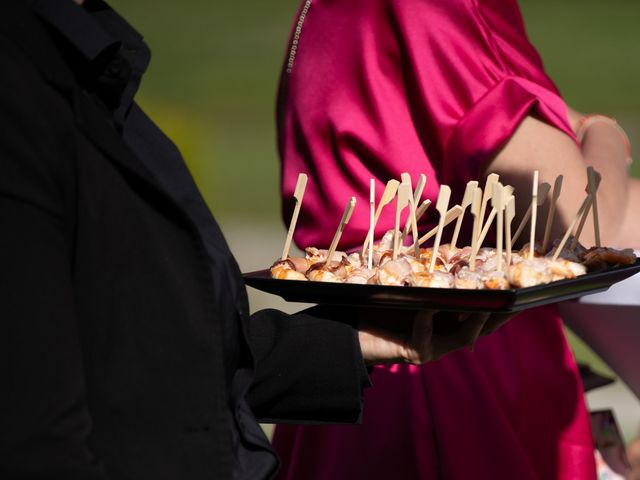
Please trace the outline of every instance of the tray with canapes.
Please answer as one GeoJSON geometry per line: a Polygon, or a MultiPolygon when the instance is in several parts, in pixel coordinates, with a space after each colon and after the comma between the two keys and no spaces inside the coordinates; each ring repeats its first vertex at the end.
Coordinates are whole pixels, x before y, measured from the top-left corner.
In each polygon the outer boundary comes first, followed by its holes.
{"type": "Polygon", "coordinates": [[[304,174],[300,174],[294,195],[295,206],[282,256],[271,268],[244,274],[246,285],[280,296],[287,301],[324,304],[461,311],[512,312],[563,301],[606,290],[612,285],[640,272],[640,262],[631,249],[619,250],[600,246],[597,195],[601,176],[590,167],[588,171],[587,195],[562,238],[551,241],[550,233],[563,179],[559,175],[553,187],[546,183],[538,184],[538,172],[534,172],[531,199],[527,210],[513,234],[511,226],[515,216],[514,188],[500,184],[498,174],[489,175],[483,189],[474,181],[468,182],[460,205],[449,206],[451,189],[442,184],[435,206],[439,219],[438,225],[422,236],[417,235],[417,222],[431,204],[427,199],[418,206],[427,179],[421,175],[414,191],[408,174],[402,174],[402,182],[392,180],[388,182],[376,207],[374,181],[370,188],[370,229],[362,247],[351,253],[337,251],[337,245],[355,207],[355,197],[350,198],[329,249],[305,248],[305,257],[289,257],[289,250],[307,180],[304,174]],[[383,208],[395,199],[395,227],[375,243],[373,233],[383,208]],[[592,215],[596,246],[587,249],[578,242],[590,211],[592,215]],[[468,210],[473,218],[470,246],[457,246],[464,214],[468,210]],[[536,242],[535,236],[538,207],[550,201],[542,242],[536,242]],[[481,246],[495,221],[496,247],[481,246]],[[451,243],[441,244],[443,228],[455,222],[451,243]],[[529,234],[529,242],[520,250],[511,249],[526,228],[529,234]],[[400,220],[404,209],[410,210],[403,229],[400,220]],[[422,246],[432,238],[434,244],[426,249],[422,246]],[[405,244],[410,232],[413,244],[405,244]]]}

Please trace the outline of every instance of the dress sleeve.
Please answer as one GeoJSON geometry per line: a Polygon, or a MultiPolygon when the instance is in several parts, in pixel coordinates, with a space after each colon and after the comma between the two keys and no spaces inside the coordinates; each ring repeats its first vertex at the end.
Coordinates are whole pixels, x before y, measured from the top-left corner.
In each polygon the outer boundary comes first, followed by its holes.
{"type": "MultiPolygon", "coordinates": [[[[51,132],[57,127],[48,124],[36,96],[45,87],[32,88],[37,75],[25,59],[6,53],[12,49],[0,37],[0,61],[3,73],[0,79],[0,350],[1,354],[0,369],[0,478],[19,478],[96,480],[107,478],[86,444],[91,422],[86,405],[81,351],[72,290],[70,250],[66,239],[64,189],[57,177],[65,173],[60,157],[61,149],[51,132]]],[[[66,184],[74,184],[70,176],[66,184]]]]}

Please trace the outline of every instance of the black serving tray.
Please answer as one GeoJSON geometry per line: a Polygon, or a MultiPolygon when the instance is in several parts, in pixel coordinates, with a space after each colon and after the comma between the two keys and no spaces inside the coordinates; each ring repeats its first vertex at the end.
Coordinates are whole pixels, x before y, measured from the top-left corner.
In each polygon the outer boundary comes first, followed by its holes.
{"type": "Polygon", "coordinates": [[[530,308],[564,301],[607,290],[612,285],[640,272],[640,258],[633,265],[613,267],[567,280],[562,280],[543,285],[525,288],[504,290],[474,290],[394,286],[349,284],[273,279],[268,269],[243,274],[247,285],[262,291],[281,296],[285,300],[289,302],[358,306],[373,306],[414,309],[433,309],[447,311],[515,312],[530,308]]]}

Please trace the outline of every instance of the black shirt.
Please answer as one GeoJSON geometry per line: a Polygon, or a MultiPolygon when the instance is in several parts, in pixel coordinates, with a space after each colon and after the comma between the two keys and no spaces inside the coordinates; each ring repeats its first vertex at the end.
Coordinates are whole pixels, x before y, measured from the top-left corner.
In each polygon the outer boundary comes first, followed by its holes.
{"type": "Polygon", "coordinates": [[[212,294],[217,296],[213,303],[220,309],[219,318],[232,319],[222,324],[225,371],[230,377],[229,406],[234,415],[229,430],[236,458],[234,478],[243,479],[265,478],[276,468],[277,459],[266,437],[255,421],[244,398],[251,378],[252,361],[245,337],[239,331],[237,317],[249,312],[235,312],[236,305],[228,301],[227,281],[224,277],[225,269],[216,264],[215,259],[230,256],[229,249],[210,212],[198,192],[177,148],[134,102],[134,98],[152,55],[141,35],[105,3],[99,0],[86,0],[81,8],[70,0],[32,0],[30,4],[33,11],[42,19],[62,51],[81,85],[111,112],[110,117],[128,145],[153,174],[160,185],[195,218],[211,260],[212,277],[217,285],[212,294]],[[176,165],[183,165],[183,172],[176,172],[176,165]]]}
{"type": "Polygon", "coordinates": [[[293,319],[274,311],[264,311],[254,315],[251,338],[245,329],[249,321],[246,291],[238,286],[240,273],[220,230],[199,193],[176,147],[145,114],[133,100],[150,58],[150,53],[139,34],[102,1],[87,0],[82,8],[69,0],[27,0],[27,5],[39,18],[83,91],[89,95],[160,188],[185,212],[196,228],[204,248],[212,282],[207,303],[213,310],[218,336],[210,341],[218,343],[223,352],[228,425],[215,426],[224,430],[231,446],[233,477],[239,479],[268,478],[277,468],[277,459],[249,406],[248,397],[257,413],[266,419],[296,421],[301,420],[351,422],[357,420],[361,399],[360,388],[369,384],[354,330],[341,324],[329,325],[330,312],[321,313],[325,320],[303,315],[293,319]],[[304,391],[305,395],[294,397],[293,403],[288,401],[296,391],[304,391]],[[325,343],[317,341],[313,328],[325,339],[325,343]],[[280,331],[288,331],[287,341],[283,341],[280,331]],[[306,322],[308,328],[298,328],[298,321],[306,322]],[[308,372],[313,372],[312,382],[307,382],[308,372]],[[290,362],[294,357],[308,361],[290,362]],[[253,355],[262,361],[254,365],[253,355]],[[248,343],[250,337],[252,341],[253,356],[248,343]]]}

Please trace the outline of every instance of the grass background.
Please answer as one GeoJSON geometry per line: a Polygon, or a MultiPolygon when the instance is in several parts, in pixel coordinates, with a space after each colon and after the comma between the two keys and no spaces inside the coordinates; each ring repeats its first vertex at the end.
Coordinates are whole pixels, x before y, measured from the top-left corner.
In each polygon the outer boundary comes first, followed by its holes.
{"type": "MultiPolygon", "coordinates": [[[[261,1],[255,0],[231,1],[185,0],[181,2],[165,0],[114,0],[109,3],[142,32],[153,51],[153,60],[138,97],[141,104],[179,146],[207,202],[221,224],[243,268],[262,268],[278,255],[283,228],[279,215],[279,170],[275,142],[275,95],[280,69],[285,54],[290,27],[300,0],[261,1]],[[246,240],[260,230],[262,239],[269,238],[276,245],[248,260],[249,251],[254,250],[246,240]]],[[[548,72],[555,81],[570,105],[581,111],[608,114],[620,120],[635,145],[640,143],[640,28],[640,2],[633,0],[521,0],[521,5],[531,40],[543,57],[548,72]]],[[[611,373],[605,364],[571,333],[570,340],[577,357],[603,373],[611,373]]],[[[271,297],[257,297],[252,306],[282,306],[271,297]]],[[[635,162],[633,173],[640,177],[640,162],[635,162]]]]}

